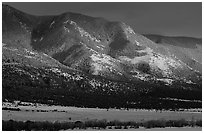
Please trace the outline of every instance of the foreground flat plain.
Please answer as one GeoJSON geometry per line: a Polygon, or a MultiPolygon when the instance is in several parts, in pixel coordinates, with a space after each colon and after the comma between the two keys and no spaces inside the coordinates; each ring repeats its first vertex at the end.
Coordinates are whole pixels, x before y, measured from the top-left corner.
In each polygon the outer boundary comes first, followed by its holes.
{"type": "MultiPolygon", "coordinates": [[[[158,128],[151,128],[149,129],[142,127],[135,129],[130,128],[132,129],[128,128],[130,129],[105,129],[105,131],[202,131],[202,127],[172,127],[158,128]]],[[[95,131],[98,129],[94,129],[90,128],[91,129],[87,129],[85,130],[91,131],[95,131]]],[[[75,130],[78,131],[83,131],[81,130],[75,130]]],[[[73,131],[71,130],[66,130],[69,131],[73,131]]]]}
{"type": "Polygon", "coordinates": [[[189,120],[201,120],[202,118],[202,111],[189,110],[181,111],[167,111],[145,110],[134,110],[132,109],[128,110],[110,109],[86,108],[71,107],[57,106],[51,106],[40,104],[33,106],[35,105],[19,105],[17,106],[13,104],[9,103],[3,103],[3,108],[7,108],[11,108],[20,109],[20,111],[5,110],[3,109],[2,112],[2,119],[4,120],[8,120],[12,119],[18,121],[24,121],[28,120],[35,121],[57,121],[61,122],[66,121],[84,121],[96,119],[99,120],[105,119],[108,121],[116,120],[123,121],[130,121],[141,122],[151,120],[156,120],[160,119],[169,120],[178,120],[182,119],[189,120]]]}

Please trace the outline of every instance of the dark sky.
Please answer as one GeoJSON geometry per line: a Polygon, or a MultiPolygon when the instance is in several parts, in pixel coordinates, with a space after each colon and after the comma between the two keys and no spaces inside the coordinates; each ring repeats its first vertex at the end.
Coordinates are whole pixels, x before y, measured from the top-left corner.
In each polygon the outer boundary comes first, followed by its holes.
{"type": "Polygon", "coordinates": [[[44,2],[44,3],[40,2],[30,3],[31,2],[25,3],[20,2],[18,3],[10,3],[6,2],[8,3],[4,3],[28,13],[36,15],[51,15],[60,14],[64,12],[75,12],[91,16],[99,17],[103,17],[109,20],[122,21],[129,25],[133,28],[135,32],[142,33],[148,33],[165,35],[174,36],[184,36],[197,37],[202,38],[202,2],[192,3],[188,3],[184,2],[178,3],[179,2],[171,3],[166,2],[162,3],[154,2],[155,3],[145,2],[135,2],[111,3],[107,2],[101,3],[97,2],[95,3],[87,2],[83,3],[79,2],[73,3],[68,2],[66,3],[62,2],[56,3],[48,3],[44,2]]]}

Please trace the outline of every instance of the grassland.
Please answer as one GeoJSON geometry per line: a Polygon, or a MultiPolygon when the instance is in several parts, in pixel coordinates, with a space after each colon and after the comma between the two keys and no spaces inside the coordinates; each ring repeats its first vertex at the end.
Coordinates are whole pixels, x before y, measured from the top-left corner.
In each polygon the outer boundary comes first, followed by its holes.
{"type": "MultiPolygon", "coordinates": [[[[177,111],[163,110],[141,110],[131,109],[127,110],[123,109],[110,109],[88,108],[84,108],[61,106],[51,106],[43,104],[23,103],[17,104],[4,102],[3,105],[2,112],[3,126],[4,130],[74,130],[109,130],[130,130],[136,130],[153,128],[176,127],[192,127],[190,128],[179,128],[179,130],[185,130],[195,128],[197,131],[202,125],[202,111],[198,109],[185,110],[181,109],[177,111]],[[24,128],[29,127],[31,128],[24,128]]],[[[172,131],[172,128],[168,129],[172,131]]]]}

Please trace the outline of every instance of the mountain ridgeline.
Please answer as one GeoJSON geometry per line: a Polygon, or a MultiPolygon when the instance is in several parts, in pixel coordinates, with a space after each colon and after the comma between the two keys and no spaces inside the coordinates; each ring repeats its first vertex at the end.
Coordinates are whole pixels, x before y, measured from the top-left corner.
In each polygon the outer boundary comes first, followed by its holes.
{"type": "Polygon", "coordinates": [[[112,22],[102,18],[96,18],[76,13],[69,12],[54,16],[35,16],[24,13],[7,5],[2,5],[2,70],[3,92],[3,100],[17,100],[70,106],[93,107],[108,108],[112,107],[123,108],[163,108],[167,109],[171,108],[196,108],[201,107],[202,91],[202,67],[201,58],[202,50],[201,39],[187,38],[166,37],[154,35],[142,35],[135,33],[131,27],[121,22],[112,22]]]}

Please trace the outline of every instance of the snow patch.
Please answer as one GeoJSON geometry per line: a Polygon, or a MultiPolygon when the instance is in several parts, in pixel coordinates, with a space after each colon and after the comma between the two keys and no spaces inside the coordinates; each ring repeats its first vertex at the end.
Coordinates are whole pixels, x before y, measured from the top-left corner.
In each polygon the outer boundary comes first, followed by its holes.
{"type": "Polygon", "coordinates": [[[52,22],[49,27],[51,28],[52,26],[55,22],[56,21],[52,21],[52,22]]]}
{"type": "MultiPolygon", "coordinates": [[[[142,53],[146,53],[146,55],[142,56],[135,56],[134,58],[130,58],[126,56],[121,56],[118,58],[122,61],[126,61],[131,63],[132,64],[137,64],[141,62],[145,62],[149,64],[152,70],[153,69],[161,71],[162,75],[165,76],[170,76],[172,74],[172,70],[170,69],[175,68],[173,69],[181,68],[183,67],[181,63],[178,61],[170,57],[165,56],[157,53],[154,53],[152,49],[148,47],[144,48],[146,49],[141,50],[137,50],[137,52],[142,53]]],[[[140,76],[139,78],[141,78],[140,76]]],[[[143,78],[142,79],[143,81],[143,78]]]]}
{"type": "Polygon", "coordinates": [[[69,33],[70,31],[67,27],[63,27],[65,28],[63,29],[69,33]]]}
{"type": "Polygon", "coordinates": [[[94,62],[98,62],[108,64],[112,66],[113,65],[114,65],[111,61],[111,57],[108,56],[104,54],[99,55],[101,54],[92,54],[91,57],[94,62]]]}
{"type": "Polygon", "coordinates": [[[167,64],[166,63],[165,59],[160,56],[155,57],[157,56],[151,56],[150,60],[149,64],[150,62],[150,66],[153,66],[160,69],[161,71],[162,69],[163,75],[167,76],[172,72],[170,72],[167,64]]]}
{"type": "MultiPolygon", "coordinates": [[[[101,42],[101,41],[94,37],[93,37],[87,32],[82,28],[77,25],[77,23],[71,20],[66,20],[68,21],[63,22],[67,24],[68,23],[74,26],[75,28],[76,29],[77,29],[82,37],[88,37],[89,39],[98,43],[101,42]]],[[[66,29],[66,30],[70,31],[67,29],[66,29]]]]}
{"type": "Polygon", "coordinates": [[[141,50],[137,50],[137,52],[141,53],[145,53],[145,52],[150,55],[152,55],[153,51],[151,48],[147,47],[146,48],[141,50]]]}
{"type": "Polygon", "coordinates": [[[94,72],[91,74],[95,75],[99,75],[99,71],[102,71],[103,69],[102,65],[98,63],[92,63],[92,64],[94,68],[94,72]]]}
{"type": "Polygon", "coordinates": [[[76,80],[80,80],[84,78],[79,75],[75,75],[74,78],[76,80]]]}
{"type": "Polygon", "coordinates": [[[104,50],[104,47],[102,47],[103,45],[100,46],[96,45],[97,48],[103,50],[104,50]]]}
{"type": "Polygon", "coordinates": [[[141,74],[141,73],[137,71],[133,71],[137,73],[136,75],[131,75],[135,78],[137,78],[144,81],[148,81],[150,79],[148,77],[150,76],[147,74],[141,74]]]}
{"type": "Polygon", "coordinates": [[[171,67],[178,68],[178,67],[182,68],[182,65],[177,61],[171,58],[166,58],[168,63],[171,67]]]}
{"type": "Polygon", "coordinates": [[[142,61],[148,62],[147,61],[149,60],[149,56],[147,54],[146,56],[134,57],[133,59],[129,58],[126,56],[120,56],[119,58],[120,60],[124,60],[130,62],[132,64],[136,64],[142,61]]]}
{"type": "Polygon", "coordinates": [[[32,58],[37,59],[33,56],[29,56],[25,55],[24,57],[28,58],[32,58]]]}
{"type": "Polygon", "coordinates": [[[53,72],[59,74],[65,77],[71,77],[71,75],[67,73],[63,73],[60,69],[56,68],[51,68],[53,69],[49,69],[53,72]]]}
{"type": "Polygon", "coordinates": [[[42,41],[43,39],[43,37],[41,37],[39,41],[42,41]]]}
{"type": "Polygon", "coordinates": [[[129,26],[125,29],[131,34],[135,34],[134,30],[129,26]]]}
{"type": "Polygon", "coordinates": [[[79,75],[70,75],[69,73],[63,72],[59,69],[57,68],[51,68],[50,70],[55,73],[63,76],[73,80],[77,80],[78,81],[83,79],[83,77],[79,75]]]}
{"type": "Polygon", "coordinates": [[[189,80],[187,81],[186,82],[186,83],[191,84],[196,84],[190,80],[189,80]]]}
{"type": "Polygon", "coordinates": [[[126,56],[120,56],[119,59],[122,60],[130,62],[132,64],[136,64],[142,61],[144,62],[148,62],[149,61],[152,54],[152,52],[153,50],[147,47],[145,49],[141,50],[137,50],[137,52],[142,53],[143,52],[148,53],[146,55],[142,56],[136,56],[133,58],[132,59],[126,56]]]}
{"type": "Polygon", "coordinates": [[[62,71],[57,68],[52,68],[51,70],[55,73],[62,73],[60,72],[62,71]]]}
{"type": "Polygon", "coordinates": [[[182,66],[179,61],[175,61],[175,60],[169,57],[166,57],[162,55],[158,54],[154,54],[153,57],[152,55],[149,62],[151,67],[152,66],[155,68],[159,68],[162,72],[164,76],[168,76],[172,74],[171,68],[175,68],[175,69],[179,67],[182,68],[182,66]]]}
{"type": "Polygon", "coordinates": [[[184,78],[183,81],[189,84],[197,84],[195,83],[190,80],[188,80],[184,78]]]}
{"type": "Polygon", "coordinates": [[[63,23],[66,24],[71,20],[67,20],[63,23]]]}
{"type": "Polygon", "coordinates": [[[159,81],[166,82],[167,84],[165,85],[172,85],[172,82],[175,80],[169,79],[155,79],[159,81]]]}
{"type": "Polygon", "coordinates": [[[96,52],[97,53],[94,53],[90,56],[93,62],[91,63],[94,69],[94,70],[93,74],[95,75],[99,75],[100,70],[101,71],[105,71],[107,70],[111,72],[116,72],[121,75],[122,74],[118,72],[114,69],[112,69],[116,66],[114,65],[116,64],[112,63],[118,61],[114,59],[109,56],[108,56],[104,54],[100,54],[96,52]]]}
{"type": "Polygon", "coordinates": [[[32,51],[27,50],[29,49],[24,48],[24,49],[26,52],[27,53],[34,56],[34,55],[38,55],[38,54],[32,51]]]}
{"type": "Polygon", "coordinates": [[[84,37],[88,37],[89,39],[98,43],[101,41],[99,40],[94,37],[93,37],[87,32],[82,28],[77,26],[78,30],[79,31],[81,36],[84,37]]]}
{"type": "Polygon", "coordinates": [[[94,88],[99,87],[101,86],[100,82],[99,82],[94,79],[93,79],[89,81],[90,85],[94,88]]]}
{"type": "Polygon", "coordinates": [[[140,46],[139,42],[135,40],[136,45],[139,46],[140,46]]]}
{"type": "Polygon", "coordinates": [[[75,25],[77,25],[76,22],[75,22],[71,20],[70,23],[70,24],[75,25]]]}
{"type": "Polygon", "coordinates": [[[130,34],[135,34],[134,30],[129,26],[124,23],[123,23],[125,31],[126,32],[130,34]]]}

